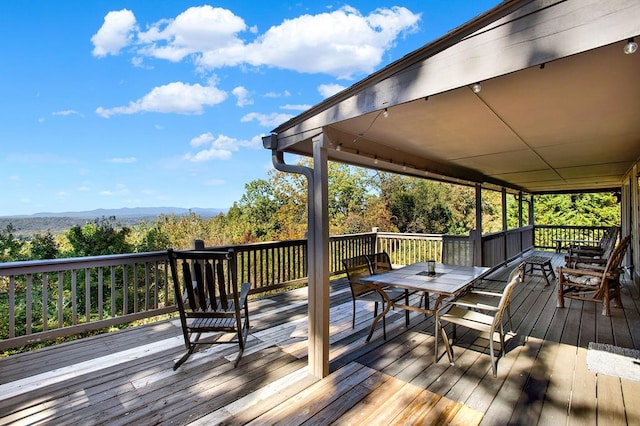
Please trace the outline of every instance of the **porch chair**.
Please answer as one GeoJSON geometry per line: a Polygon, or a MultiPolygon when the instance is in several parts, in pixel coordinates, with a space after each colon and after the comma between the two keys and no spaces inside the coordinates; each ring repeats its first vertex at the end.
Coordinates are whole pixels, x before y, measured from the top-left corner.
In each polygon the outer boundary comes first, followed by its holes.
{"type": "MultiPolygon", "coordinates": [[[[367,255],[370,267],[371,273],[372,275],[388,272],[392,270],[393,268],[389,254],[385,251],[382,251],[367,255]]],[[[405,323],[408,328],[409,325],[409,311],[405,309],[405,323]]],[[[409,301],[408,298],[411,293],[404,289],[405,302],[408,306],[409,301]]],[[[389,289],[385,287],[385,290],[389,296],[391,300],[395,301],[400,299],[393,299],[389,293],[389,289]]],[[[399,295],[402,290],[398,289],[395,289],[395,293],[399,295]]]]}
{"type": "Polygon", "coordinates": [[[467,303],[459,304],[456,298],[436,311],[435,318],[435,342],[434,363],[438,359],[438,336],[441,332],[450,364],[454,366],[453,344],[455,340],[457,326],[463,326],[478,331],[488,333],[490,358],[494,377],[497,377],[497,362],[494,351],[494,339],[497,332],[501,344],[500,355],[504,357],[505,351],[503,316],[511,301],[512,292],[517,284],[523,282],[525,265],[524,261],[512,271],[509,277],[508,283],[501,294],[496,309],[485,309],[493,314],[478,312],[467,303]],[[442,322],[453,324],[452,342],[450,343],[442,322]]]}
{"type": "MultiPolygon", "coordinates": [[[[456,299],[456,305],[483,312],[496,312],[499,308],[499,304],[503,293],[485,290],[475,289],[477,290],[471,289],[456,299]]],[[[510,309],[510,303],[506,307],[506,315],[508,322],[510,331],[513,331],[512,319],[510,309]]]]}
{"type": "Polygon", "coordinates": [[[578,264],[585,263],[599,264],[603,266],[607,263],[608,259],[615,248],[617,243],[619,228],[616,226],[610,226],[605,232],[598,245],[596,246],[591,246],[575,245],[570,247],[565,259],[565,265],[571,268],[575,268],[578,264]]]}
{"type": "Polygon", "coordinates": [[[564,298],[603,303],[602,315],[611,316],[610,301],[614,300],[617,306],[622,308],[622,304],[620,292],[620,276],[622,272],[621,264],[630,242],[630,235],[621,240],[615,248],[604,266],[596,264],[580,263],[574,268],[566,267],[558,267],[558,296],[557,307],[564,308],[564,298]]]}
{"type": "MultiPolygon", "coordinates": [[[[352,328],[355,328],[356,304],[356,300],[360,300],[374,302],[374,319],[378,314],[378,306],[379,302],[384,311],[385,299],[376,291],[370,287],[359,282],[360,278],[372,275],[372,266],[367,255],[359,255],[342,260],[350,287],[351,291],[353,311],[352,320],[352,328]]],[[[396,301],[407,297],[407,292],[400,289],[387,289],[385,291],[391,301],[396,301]]],[[[385,317],[382,318],[383,328],[383,336],[386,341],[386,322],[385,317]]]]}
{"type": "Polygon", "coordinates": [[[249,327],[249,317],[247,297],[250,287],[249,282],[238,285],[234,251],[217,251],[195,250],[176,251],[169,249],[168,254],[176,301],[178,308],[187,353],[174,364],[174,370],[184,363],[195,350],[198,345],[225,344],[235,343],[240,348],[233,365],[237,367],[245,348],[249,327]],[[228,340],[209,339],[200,341],[201,334],[214,332],[229,333],[236,336],[228,340]]]}

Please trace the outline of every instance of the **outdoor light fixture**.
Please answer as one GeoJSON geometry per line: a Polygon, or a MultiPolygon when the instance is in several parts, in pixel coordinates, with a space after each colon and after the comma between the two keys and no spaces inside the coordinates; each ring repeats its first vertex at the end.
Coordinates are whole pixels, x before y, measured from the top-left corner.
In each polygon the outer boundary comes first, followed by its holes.
{"type": "Polygon", "coordinates": [[[386,107],[383,112],[383,116],[384,118],[388,118],[389,114],[388,110],[386,107]]]}
{"type": "Polygon", "coordinates": [[[379,162],[378,158],[376,157],[378,156],[374,156],[374,164],[378,164],[379,162]]]}
{"type": "Polygon", "coordinates": [[[336,147],[336,151],[341,151],[342,147],[342,144],[338,144],[336,147]]]}
{"type": "Polygon", "coordinates": [[[634,38],[630,38],[627,42],[624,47],[624,53],[627,54],[632,54],[636,52],[638,48],[638,44],[634,41],[634,38]]]}
{"type": "Polygon", "coordinates": [[[472,91],[477,94],[478,93],[481,91],[481,87],[480,83],[476,83],[471,86],[472,91]]]}

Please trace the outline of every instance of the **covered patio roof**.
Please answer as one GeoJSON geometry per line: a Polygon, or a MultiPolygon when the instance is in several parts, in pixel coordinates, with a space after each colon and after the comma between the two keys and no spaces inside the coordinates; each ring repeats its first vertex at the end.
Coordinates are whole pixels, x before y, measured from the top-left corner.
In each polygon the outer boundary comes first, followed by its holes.
{"type": "Polygon", "coordinates": [[[507,1],[437,40],[408,55],[278,127],[264,145],[280,151],[312,156],[314,136],[323,135],[328,159],[371,168],[412,175],[533,193],[619,189],[623,178],[640,156],[640,52],[628,55],[622,51],[629,38],[640,35],[640,3],[636,1],[514,1],[507,1]],[[480,82],[481,90],[477,93],[471,86],[480,82]]]}
{"type": "MultiPolygon", "coordinates": [[[[640,1],[628,0],[506,0],[493,9],[406,56],[276,128],[271,135],[263,138],[264,147],[271,150],[274,166],[281,171],[305,174],[309,182],[308,252],[309,260],[309,364],[311,373],[321,378],[328,374],[329,323],[328,302],[329,263],[328,188],[328,160],[388,171],[476,186],[476,205],[482,200],[480,188],[532,193],[620,190],[626,211],[637,211],[637,183],[630,184],[630,176],[637,172],[640,155],[640,52],[625,54],[624,47],[630,38],[640,35],[640,1]],[[313,168],[284,164],[284,152],[313,156],[313,168]],[[477,82],[482,86],[480,91],[472,89],[477,82]]],[[[636,219],[623,218],[623,232],[637,231],[636,219]]],[[[476,209],[477,235],[482,233],[481,209],[476,209]]],[[[482,259],[482,244],[476,244],[476,259],[482,259]]]]}

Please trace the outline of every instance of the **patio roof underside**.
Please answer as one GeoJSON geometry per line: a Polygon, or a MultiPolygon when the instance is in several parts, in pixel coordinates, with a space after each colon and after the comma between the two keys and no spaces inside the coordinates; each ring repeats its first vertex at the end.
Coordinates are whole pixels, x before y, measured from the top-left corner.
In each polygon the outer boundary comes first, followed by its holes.
{"type": "Polygon", "coordinates": [[[622,50],[628,38],[640,33],[640,8],[636,2],[616,1],[613,10],[595,2],[562,2],[544,9],[541,2],[508,2],[393,64],[275,129],[279,150],[307,155],[312,154],[312,138],[322,132],[329,148],[329,159],[372,168],[425,177],[432,176],[465,183],[481,183],[487,187],[501,187],[533,193],[619,189],[623,178],[640,156],[640,52],[627,56],[622,50]],[[481,91],[475,94],[471,87],[474,82],[481,82],[481,91]]]}

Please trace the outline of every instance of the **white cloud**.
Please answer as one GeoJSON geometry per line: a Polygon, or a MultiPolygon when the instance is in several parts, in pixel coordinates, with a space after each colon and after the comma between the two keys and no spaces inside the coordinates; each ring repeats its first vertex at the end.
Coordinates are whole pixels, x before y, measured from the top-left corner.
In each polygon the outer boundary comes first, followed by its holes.
{"type": "Polygon", "coordinates": [[[244,107],[244,106],[253,104],[253,100],[252,100],[248,91],[244,86],[238,86],[232,90],[232,93],[237,99],[236,105],[240,107],[244,107]]]}
{"type": "Polygon", "coordinates": [[[103,57],[109,54],[116,55],[132,41],[134,32],[136,29],[136,19],[134,15],[130,10],[123,9],[119,11],[111,11],[105,16],[103,25],[96,34],[91,37],[91,40],[94,45],[93,55],[97,57],[103,57]]]}
{"type": "Polygon", "coordinates": [[[82,116],[82,114],[77,111],[73,110],[61,110],[63,111],[58,111],[52,112],[52,115],[57,116],[63,116],[78,115],[82,116]]]}
{"type": "Polygon", "coordinates": [[[106,160],[107,162],[112,163],[123,164],[134,163],[137,161],[136,157],[114,157],[116,158],[111,158],[106,160]]]}
{"type": "Polygon", "coordinates": [[[190,141],[190,146],[195,147],[193,148],[208,144],[215,140],[215,138],[213,134],[209,132],[202,134],[194,138],[190,141]]]}
{"type": "Polygon", "coordinates": [[[227,160],[232,157],[232,153],[238,151],[241,147],[246,148],[259,148],[261,145],[261,136],[255,136],[249,140],[240,140],[223,135],[215,136],[212,133],[208,132],[200,135],[194,138],[190,141],[191,148],[203,148],[194,152],[189,152],[183,156],[184,160],[192,162],[201,162],[213,160],[227,160]]]}
{"type": "Polygon", "coordinates": [[[243,44],[236,34],[247,29],[244,20],[226,9],[206,5],[199,7],[191,7],[173,19],[164,19],[152,25],[148,31],[139,33],[137,38],[143,43],[147,43],[140,52],[147,55],[176,62],[191,54],[205,52],[226,52],[223,57],[233,56],[232,52],[243,44]]]}
{"type": "Polygon", "coordinates": [[[192,85],[180,82],[173,82],[166,85],[153,88],[150,92],[137,101],[130,102],[128,106],[123,106],[111,108],[98,107],[95,112],[101,116],[107,118],[117,114],[133,114],[143,112],[176,113],[181,114],[202,114],[205,106],[209,106],[221,103],[226,99],[227,94],[213,85],[203,86],[199,84],[192,85]]]}
{"type": "Polygon", "coordinates": [[[270,98],[274,98],[287,97],[291,96],[291,93],[289,91],[285,90],[285,91],[281,93],[273,92],[269,92],[264,95],[265,97],[270,98]]]}
{"type": "Polygon", "coordinates": [[[259,124],[264,127],[275,127],[287,121],[294,116],[290,114],[275,113],[267,114],[253,113],[249,113],[241,118],[241,122],[250,122],[254,120],[258,121],[259,124]]]}
{"type": "MultiPolygon", "coordinates": [[[[307,73],[325,73],[340,78],[350,79],[357,73],[371,73],[381,62],[385,51],[392,47],[397,37],[416,30],[421,16],[403,7],[379,8],[365,16],[350,6],[314,15],[303,15],[292,19],[288,19],[258,35],[251,41],[245,41],[238,35],[245,33],[250,36],[257,33],[257,27],[248,28],[243,19],[229,10],[206,5],[199,7],[192,7],[172,19],[163,19],[149,26],[147,31],[137,33],[136,45],[132,45],[135,57],[151,57],[176,62],[188,57],[192,59],[198,68],[208,70],[229,66],[238,66],[242,65],[275,67],[307,73]]],[[[105,18],[105,24],[92,39],[95,46],[93,55],[102,56],[116,54],[129,43],[134,43],[131,33],[135,28],[135,16],[125,9],[119,12],[110,12],[105,18]]]]}
{"type": "MultiPolygon", "coordinates": [[[[396,37],[403,32],[414,31],[420,16],[402,7],[378,9],[365,17],[356,9],[347,6],[331,12],[314,15],[304,15],[294,19],[286,20],[278,26],[274,26],[252,43],[245,46],[246,50],[243,57],[247,63],[257,66],[262,65],[274,66],[306,73],[326,73],[341,78],[350,79],[355,73],[371,73],[380,62],[386,49],[391,48],[396,37]]],[[[205,53],[202,57],[201,63],[214,69],[217,65],[216,61],[208,62],[209,54],[205,53]]]]}
{"type": "Polygon", "coordinates": [[[227,183],[226,182],[226,181],[219,179],[211,179],[207,181],[206,180],[205,185],[210,186],[222,186],[227,183]]]}
{"type": "Polygon", "coordinates": [[[287,104],[280,107],[281,109],[288,110],[301,111],[305,111],[312,107],[312,105],[304,104],[287,104]]]}
{"type": "Polygon", "coordinates": [[[323,84],[319,86],[318,87],[318,92],[325,98],[327,98],[345,89],[347,87],[337,84],[323,84]]]}

